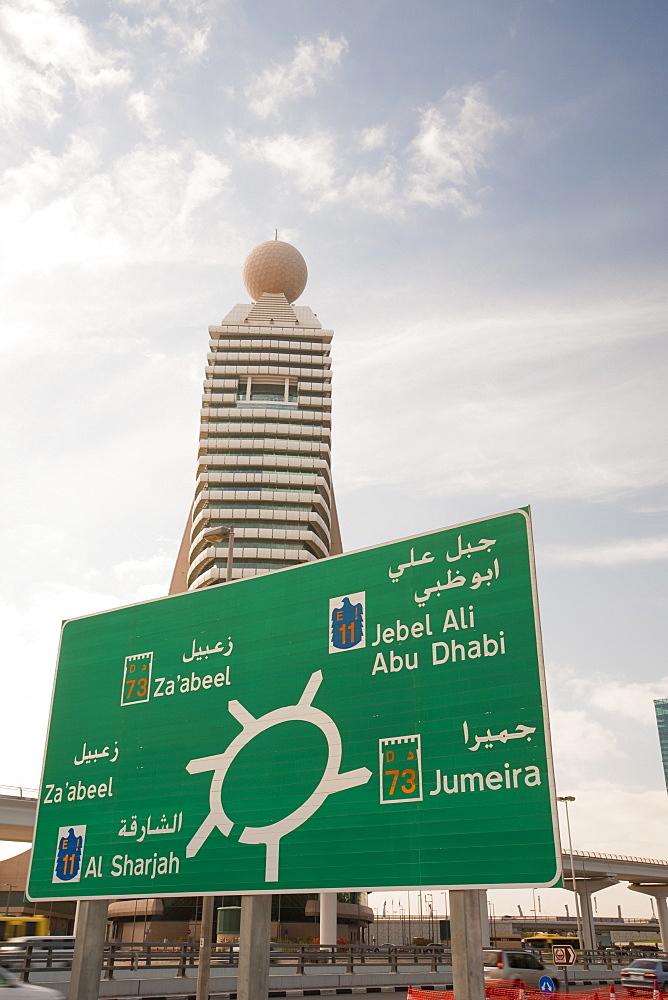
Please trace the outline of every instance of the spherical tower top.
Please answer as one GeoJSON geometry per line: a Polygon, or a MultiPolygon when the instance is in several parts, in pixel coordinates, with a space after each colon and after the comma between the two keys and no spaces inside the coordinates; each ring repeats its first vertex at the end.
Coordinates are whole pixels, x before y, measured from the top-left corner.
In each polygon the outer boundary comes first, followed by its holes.
{"type": "Polygon", "coordinates": [[[258,301],[264,293],[277,294],[284,294],[289,303],[293,303],[302,293],[306,285],[308,273],[306,264],[300,252],[290,244],[275,239],[258,244],[248,255],[243,265],[243,278],[246,288],[253,300],[258,301]]]}

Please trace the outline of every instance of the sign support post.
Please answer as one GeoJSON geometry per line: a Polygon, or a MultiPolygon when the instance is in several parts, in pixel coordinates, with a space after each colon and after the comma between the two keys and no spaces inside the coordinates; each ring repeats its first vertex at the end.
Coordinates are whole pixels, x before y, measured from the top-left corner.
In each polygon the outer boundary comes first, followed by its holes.
{"type": "Polygon", "coordinates": [[[479,890],[450,890],[451,912],[451,931],[453,987],[457,1000],[484,1000],[483,949],[479,890]]]}
{"type": "Polygon", "coordinates": [[[319,897],[320,941],[320,945],[332,946],[336,944],[337,938],[337,894],[321,892],[319,897]]]}
{"type": "Polygon", "coordinates": [[[208,1000],[209,995],[211,948],[213,930],[214,908],[214,897],[206,894],[202,899],[201,927],[200,936],[196,996],[196,1000],[208,1000]]]}
{"type": "Polygon", "coordinates": [[[269,950],[271,919],[271,907],[272,895],[243,895],[241,902],[240,943],[237,988],[237,1000],[266,1000],[269,988],[269,950]]]}
{"type": "Polygon", "coordinates": [[[108,900],[79,900],[77,908],[76,937],[72,966],[70,985],[68,994],[69,1000],[98,1000],[100,989],[100,979],[103,962],[108,900]]]}
{"type": "Polygon", "coordinates": [[[570,945],[552,945],[552,960],[553,964],[561,968],[564,976],[564,980],[565,992],[568,992],[569,985],[568,980],[568,966],[574,965],[576,960],[576,953],[574,948],[570,945]]]}

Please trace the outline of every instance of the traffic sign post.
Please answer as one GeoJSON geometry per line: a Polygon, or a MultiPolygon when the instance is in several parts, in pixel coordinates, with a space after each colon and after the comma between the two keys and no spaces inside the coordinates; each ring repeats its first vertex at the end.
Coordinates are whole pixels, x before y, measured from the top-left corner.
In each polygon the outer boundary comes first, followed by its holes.
{"type": "Polygon", "coordinates": [[[571,966],[575,964],[576,960],[576,954],[575,950],[572,946],[567,944],[568,945],[552,945],[552,958],[553,964],[560,966],[571,966]]]}
{"type": "Polygon", "coordinates": [[[574,965],[576,961],[576,952],[572,945],[552,945],[552,958],[553,964],[562,968],[564,979],[565,992],[568,992],[568,967],[574,965]]]}
{"type": "Polygon", "coordinates": [[[63,626],[28,891],[33,900],[325,891],[421,887],[470,888],[553,885],[559,877],[552,774],[528,511],[516,511],[292,569],[69,621],[63,626]]]}

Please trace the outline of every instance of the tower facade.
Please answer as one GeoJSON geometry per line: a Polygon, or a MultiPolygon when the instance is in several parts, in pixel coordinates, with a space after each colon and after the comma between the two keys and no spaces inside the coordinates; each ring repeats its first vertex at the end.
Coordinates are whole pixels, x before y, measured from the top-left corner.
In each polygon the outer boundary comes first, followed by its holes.
{"type": "Polygon", "coordinates": [[[244,280],[253,302],[234,306],[219,326],[209,326],[210,340],[202,401],[197,478],[189,528],[180,552],[170,592],[184,592],[225,581],[230,537],[210,540],[217,528],[234,530],[232,575],[235,579],[266,573],[342,551],[331,479],[331,330],[325,330],[310,307],[293,305],[306,285],[307,267],[300,253],[292,245],[276,240],[261,244],[250,253],[244,265],[244,280]]]}
{"type": "Polygon", "coordinates": [[[668,699],[660,699],[654,701],[662,759],[667,790],[668,788],[668,699]]]}

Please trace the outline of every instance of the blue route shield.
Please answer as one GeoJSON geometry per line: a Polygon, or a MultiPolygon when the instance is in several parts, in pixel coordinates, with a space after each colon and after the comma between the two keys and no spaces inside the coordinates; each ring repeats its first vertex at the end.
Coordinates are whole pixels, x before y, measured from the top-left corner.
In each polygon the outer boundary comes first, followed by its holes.
{"type": "Polygon", "coordinates": [[[331,645],[338,650],[346,650],[356,647],[362,642],[364,634],[364,609],[362,603],[352,604],[348,596],[344,596],[340,607],[333,607],[331,614],[331,645]]]}
{"type": "Polygon", "coordinates": [[[68,833],[59,840],[56,860],[55,877],[58,881],[68,881],[77,880],[80,871],[83,848],[83,837],[76,835],[74,829],[70,827],[68,833]]]}

